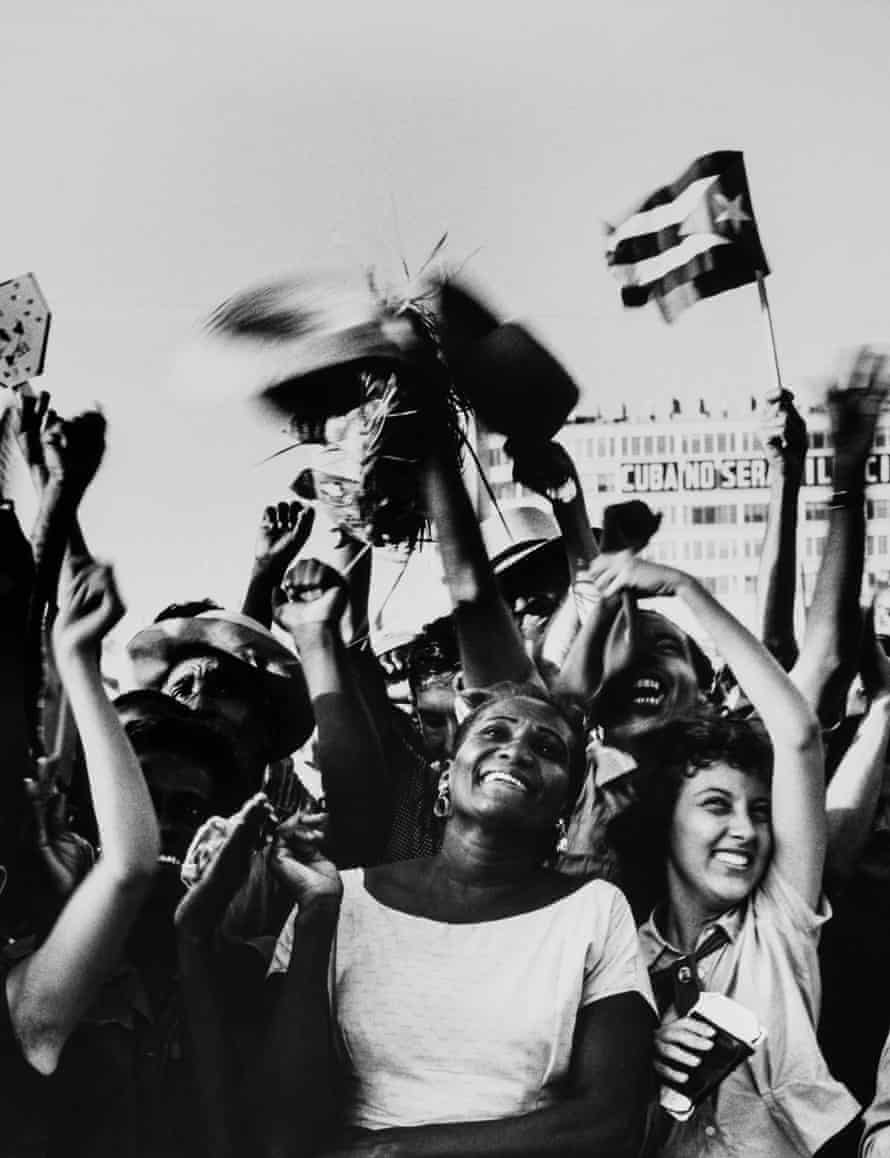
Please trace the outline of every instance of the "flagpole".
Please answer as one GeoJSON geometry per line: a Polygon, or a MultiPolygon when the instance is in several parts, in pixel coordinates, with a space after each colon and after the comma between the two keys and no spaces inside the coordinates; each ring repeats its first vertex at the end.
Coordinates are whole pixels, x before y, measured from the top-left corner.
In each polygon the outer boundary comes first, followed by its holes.
{"type": "Polygon", "coordinates": [[[777,351],[773,321],[768,298],[764,276],[762,272],[756,271],[756,278],[762,316],[766,318],[768,336],[774,371],[776,397],[780,396],[783,390],[782,378],[777,351]]]}

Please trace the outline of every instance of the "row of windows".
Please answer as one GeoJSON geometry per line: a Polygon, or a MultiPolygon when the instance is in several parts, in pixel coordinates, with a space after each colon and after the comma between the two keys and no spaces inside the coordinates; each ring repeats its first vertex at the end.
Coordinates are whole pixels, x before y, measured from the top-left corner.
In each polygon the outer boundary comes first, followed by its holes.
{"type": "Polygon", "coordinates": [[[647,551],[648,556],[658,562],[671,563],[679,561],[728,560],[740,557],[751,560],[759,559],[762,549],[762,540],[745,540],[740,543],[738,540],[719,539],[687,540],[681,542],[677,540],[654,541],[647,551]]]}
{"type": "MultiPolygon", "coordinates": [[[[760,439],[754,431],[728,431],[728,432],[681,435],[668,434],[607,436],[589,437],[574,444],[575,449],[589,458],[613,459],[618,455],[633,456],[671,455],[678,452],[689,455],[736,454],[761,453],[760,439]]],[[[808,444],[811,449],[826,449],[832,445],[830,431],[809,431],[808,444]]],[[[883,448],[890,445],[890,428],[879,428],[874,435],[874,448],[883,448]]]]}

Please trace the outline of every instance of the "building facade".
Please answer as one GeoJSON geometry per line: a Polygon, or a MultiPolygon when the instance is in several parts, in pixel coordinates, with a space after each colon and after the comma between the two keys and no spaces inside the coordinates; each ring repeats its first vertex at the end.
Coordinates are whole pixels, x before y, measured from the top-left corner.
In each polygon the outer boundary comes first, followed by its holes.
{"type": "MultiPolygon", "coordinates": [[[[757,435],[757,414],[738,417],[675,414],[669,418],[624,419],[574,418],[557,436],[575,462],[592,521],[599,524],[605,505],[638,498],[662,515],[662,523],[647,552],[648,557],[695,573],[726,606],[752,628],[756,626],[757,576],[766,524],[769,490],[767,463],[757,435]]],[[[825,545],[831,484],[832,453],[827,415],[817,408],[806,414],[809,448],[800,502],[798,551],[799,597],[808,606],[825,545]]],[[[867,534],[864,591],[886,582],[890,565],[890,411],[882,413],[867,471],[867,534]]],[[[481,458],[498,501],[542,501],[512,482],[512,466],[499,435],[485,434],[480,440],[481,458]]]]}

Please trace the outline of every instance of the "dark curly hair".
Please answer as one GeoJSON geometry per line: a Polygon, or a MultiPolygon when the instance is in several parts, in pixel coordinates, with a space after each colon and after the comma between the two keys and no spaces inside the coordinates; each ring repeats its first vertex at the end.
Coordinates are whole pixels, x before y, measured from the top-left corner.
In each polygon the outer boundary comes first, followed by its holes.
{"type": "Polygon", "coordinates": [[[607,840],[619,858],[623,886],[638,917],[646,916],[666,894],[666,871],[673,814],[684,783],[702,769],[721,763],[746,773],[769,785],[772,777],[773,753],[765,729],[757,717],[735,715],[704,706],[694,712],[677,718],[658,731],[653,750],[658,752],[658,765],[650,768],[638,780],[636,801],[608,823],[607,840]]]}

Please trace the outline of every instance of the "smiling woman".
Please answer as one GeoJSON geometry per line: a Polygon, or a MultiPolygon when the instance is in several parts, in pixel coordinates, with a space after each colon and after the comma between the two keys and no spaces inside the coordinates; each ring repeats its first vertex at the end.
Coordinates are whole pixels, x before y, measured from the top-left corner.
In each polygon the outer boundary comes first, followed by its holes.
{"type": "Polygon", "coordinates": [[[816,1152],[857,1114],[856,1101],[830,1074],[817,1045],[815,1030],[820,993],[817,951],[819,932],[830,913],[820,897],[826,828],[822,753],[817,722],[805,699],[764,647],[690,575],[632,557],[617,557],[594,565],[600,587],[606,594],[675,595],[683,600],[734,672],[759,717],[754,720],[721,715],[703,706],[667,725],[659,735],[660,765],[641,783],[639,799],[616,821],[618,839],[648,871],[656,907],[639,932],[663,1020],[656,1035],[656,1070],[668,1088],[664,1104],[697,1084],[716,1040],[690,1012],[702,989],[731,997],[751,1012],[767,1033],[759,1047],[721,1081],[716,1097],[690,1099],[689,1114],[678,1123],[663,1119],[660,1156],[744,1154],[753,1158],[783,1158],[816,1152]]]}
{"type": "Polygon", "coordinates": [[[272,972],[284,973],[263,1086],[269,1153],[314,1154],[338,1144],[345,1155],[374,1153],[524,1155],[579,1153],[635,1154],[641,1137],[649,1086],[652,1017],[650,993],[626,901],[611,884],[561,876],[544,866],[560,819],[571,806],[584,774],[582,734],[576,724],[537,686],[507,685],[488,691],[457,733],[454,760],[440,782],[437,809],[445,828],[442,848],[436,856],[341,874],[318,855],[309,864],[282,853],[280,869],[299,906],[278,943],[272,972]],[[344,1092],[335,1105],[329,1090],[344,1092]]]}

